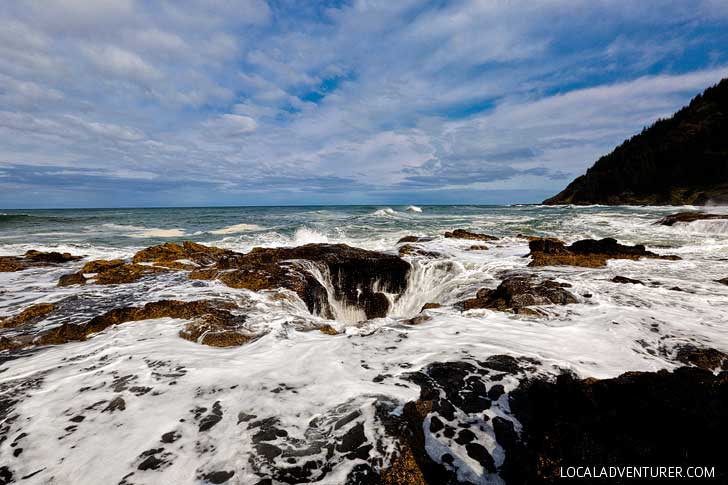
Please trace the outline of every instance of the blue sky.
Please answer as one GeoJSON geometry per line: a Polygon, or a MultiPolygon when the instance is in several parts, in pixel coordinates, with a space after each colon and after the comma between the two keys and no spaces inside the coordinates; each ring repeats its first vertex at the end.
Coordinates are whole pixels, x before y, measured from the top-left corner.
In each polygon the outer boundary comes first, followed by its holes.
{"type": "Polygon", "coordinates": [[[0,208],[318,204],[494,203],[537,202],[559,190],[617,144],[657,118],[667,116],[704,89],[728,75],[728,2],[721,0],[410,1],[178,0],[7,0],[0,12],[0,208]]]}

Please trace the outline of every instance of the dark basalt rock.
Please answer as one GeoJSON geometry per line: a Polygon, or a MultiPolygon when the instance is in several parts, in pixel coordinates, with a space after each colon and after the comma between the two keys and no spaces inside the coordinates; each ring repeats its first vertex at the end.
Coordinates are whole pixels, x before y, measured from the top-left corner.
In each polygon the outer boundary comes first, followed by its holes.
{"type": "Polygon", "coordinates": [[[24,335],[0,339],[0,350],[7,348],[15,349],[35,345],[55,345],[73,341],[80,341],[111,326],[133,321],[162,318],[193,319],[180,333],[181,338],[213,346],[226,346],[241,345],[257,337],[246,332],[242,326],[246,316],[233,314],[229,311],[236,308],[234,304],[210,300],[202,300],[187,302],[172,300],[163,300],[146,304],[142,307],[125,307],[114,309],[81,324],[66,323],[41,333],[36,338],[28,338],[24,335]]]}
{"type": "Polygon", "coordinates": [[[728,355],[722,352],[712,348],[703,348],[688,344],[677,346],[676,360],[685,364],[692,365],[706,370],[713,371],[717,369],[728,370],[728,355]]]}
{"type": "Polygon", "coordinates": [[[63,275],[59,278],[58,285],[60,287],[70,286],[75,285],[83,285],[87,282],[85,276],[80,271],[76,273],[72,273],[63,275]]]}
{"type": "Polygon", "coordinates": [[[656,222],[656,224],[668,226],[672,226],[676,223],[687,223],[699,220],[728,219],[728,215],[722,214],[711,214],[699,211],[692,211],[688,212],[682,212],[669,215],[662,218],[656,222]]]}
{"type": "Polygon", "coordinates": [[[464,301],[459,304],[463,310],[468,310],[482,308],[525,314],[539,314],[539,312],[528,307],[534,306],[555,304],[562,305],[577,303],[577,298],[571,293],[563,288],[566,284],[550,280],[535,282],[533,278],[525,276],[515,276],[503,280],[496,289],[489,289],[485,288],[478,291],[475,297],[464,301]]]}
{"type": "Polygon", "coordinates": [[[710,202],[721,203],[728,201],[728,78],[693,99],[688,106],[681,109],[670,118],[659,120],[639,134],[624,142],[611,153],[601,158],[583,175],[574,180],[560,193],[544,202],[544,204],[595,204],[704,205],[710,202]]]}
{"type": "Polygon", "coordinates": [[[621,276],[617,276],[613,277],[611,281],[615,283],[626,284],[635,284],[644,285],[644,282],[641,281],[636,279],[632,279],[627,277],[621,276]]]}
{"type": "Polygon", "coordinates": [[[728,285],[728,277],[724,278],[721,279],[715,281],[724,285],[728,285]]]}
{"type": "Polygon", "coordinates": [[[189,276],[194,279],[218,279],[228,286],[256,291],[284,287],[296,292],[302,299],[312,313],[331,318],[332,314],[326,290],[312,274],[310,264],[323,273],[328,273],[334,289],[334,298],[349,305],[362,308],[369,319],[386,316],[390,302],[384,293],[401,294],[406,288],[410,264],[394,255],[355,248],[342,244],[309,244],[292,248],[256,248],[245,254],[226,255],[210,268],[193,271],[189,276]],[[374,291],[375,283],[380,291],[374,291]]]}
{"type": "MultiPolygon", "coordinates": [[[[523,381],[519,387],[510,393],[510,408],[523,427],[521,438],[516,444],[509,438],[498,442],[505,447],[506,460],[500,472],[506,482],[523,484],[560,483],[559,466],[684,466],[715,466],[716,481],[724,483],[728,478],[723,450],[711,437],[723,437],[728,431],[728,373],[716,375],[706,370],[686,367],[670,372],[664,370],[654,373],[630,372],[613,379],[577,379],[569,375],[561,375],[554,382],[540,379],[523,381]]],[[[613,480],[608,483],[627,483],[613,480]]]]}
{"type": "Polygon", "coordinates": [[[36,267],[50,266],[75,261],[81,259],[81,256],[74,256],[69,253],[49,252],[44,252],[33,250],[29,250],[22,256],[0,256],[0,272],[14,272],[36,267]]]}
{"type": "Polygon", "coordinates": [[[16,316],[0,319],[0,328],[14,328],[22,325],[33,324],[37,323],[43,319],[55,309],[55,305],[51,303],[39,303],[31,306],[25,309],[16,316]]]}
{"type": "Polygon", "coordinates": [[[434,240],[434,238],[432,237],[424,237],[411,235],[409,236],[405,236],[398,240],[396,244],[426,242],[434,240]]]}
{"type": "Polygon", "coordinates": [[[428,251],[418,247],[411,244],[404,244],[399,248],[398,252],[401,257],[406,256],[420,256],[432,258],[436,258],[441,256],[441,254],[433,251],[428,251]]]}
{"type": "Polygon", "coordinates": [[[132,263],[150,262],[158,266],[166,266],[175,269],[193,269],[199,266],[208,266],[218,262],[221,258],[238,254],[230,250],[207,246],[189,241],[184,241],[181,245],[174,243],[168,243],[143,249],[135,254],[132,259],[132,263]],[[182,259],[192,263],[181,262],[182,259]]]}
{"type": "Polygon", "coordinates": [[[628,246],[620,244],[613,238],[605,238],[600,240],[587,239],[574,242],[569,246],[556,242],[544,239],[530,241],[529,246],[532,259],[528,266],[539,266],[568,265],[588,267],[601,267],[606,265],[608,259],[628,259],[637,260],[641,258],[646,258],[672,260],[680,260],[679,256],[667,255],[660,255],[646,250],[643,245],[628,246]]]}
{"type": "Polygon", "coordinates": [[[451,232],[445,232],[444,237],[449,238],[461,239],[483,241],[489,241],[498,240],[499,238],[489,235],[470,232],[462,229],[457,229],[451,232]]]}

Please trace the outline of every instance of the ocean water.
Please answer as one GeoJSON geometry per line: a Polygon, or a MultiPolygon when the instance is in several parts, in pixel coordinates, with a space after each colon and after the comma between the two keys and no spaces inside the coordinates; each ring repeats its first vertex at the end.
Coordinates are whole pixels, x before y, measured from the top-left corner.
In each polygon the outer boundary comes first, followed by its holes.
{"type": "MultiPolygon", "coordinates": [[[[288,435],[277,442],[300,450],[301,457],[315,456],[310,443],[333,439],[338,431],[330,424],[344,415],[357,411],[369,441],[386,441],[372,411],[375,401],[387,400],[396,408],[418,397],[419,388],[403,377],[429,363],[506,354],[536,358],[543,363],[538,372],[551,375],[567,369],[583,377],[608,378],[629,370],[644,371],[676,368],[673,349],[678,344],[691,343],[728,352],[728,287],[714,281],[728,276],[728,222],[722,219],[667,226],[654,224],[660,217],[689,207],[406,206],[289,207],[0,211],[0,255],[19,255],[29,249],[67,251],[87,258],[64,266],[0,274],[0,316],[11,315],[36,302],[78,301],[70,313],[40,323],[43,329],[68,321],[82,322],[110,308],[172,298],[190,301],[220,295],[237,303],[251,331],[265,335],[251,344],[225,349],[202,346],[177,337],[184,320],[163,319],[121,324],[85,341],[34,350],[0,364],[0,393],[14,401],[7,441],[0,443],[0,462],[9,463],[17,477],[30,476],[22,483],[121,483],[204,483],[208,471],[235,470],[228,483],[256,483],[271,464],[260,458],[240,415],[274,419],[288,435]],[[440,253],[441,258],[407,257],[413,268],[406,293],[395,301],[387,317],[363,322],[354,315],[327,322],[342,332],[335,337],[311,330],[322,323],[301,301],[282,290],[257,293],[229,288],[216,281],[190,281],[181,273],[160,275],[127,285],[56,287],[60,275],[76,270],[90,259],[130,258],[140,248],[168,241],[190,240],[243,252],[255,247],[293,246],[311,243],[343,243],[367,249],[397,253],[397,240],[406,235],[435,237],[421,247],[440,253]],[[521,316],[487,310],[460,311],[451,306],[485,287],[494,288],[505,274],[535,274],[570,283],[579,304],[543,307],[545,317],[521,316]],[[571,242],[586,238],[614,237],[624,244],[644,244],[654,252],[679,255],[683,260],[611,260],[605,268],[548,267],[528,269],[528,243],[516,234],[556,237],[571,242]],[[466,251],[474,242],[442,238],[443,231],[462,228],[499,236],[486,251],[466,251]],[[223,412],[220,424],[200,432],[194,409],[210,410],[217,401],[223,412]],[[428,302],[442,303],[442,308],[426,311],[433,318],[417,326],[402,324],[428,302]],[[146,450],[157,449],[164,463],[155,469],[138,469],[146,450]],[[119,393],[125,397],[124,411],[101,412],[119,393]],[[616,274],[642,280],[645,285],[611,283],[616,274]],[[172,443],[160,443],[160,436],[173,431],[180,436],[172,443]]],[[[462,451],[454,451],[460,479],[478,483],[501,483],[497,474],[488,474],[462,451]]],[[[336,457],[329,459],[332,470],[316,482],[339,484],[357,461],[336,457]]],[[[499,465],[504,457],[487,425],[478,434],[499,465]]],[[[508,412],[506,397],[486,412],[492,416],[508,412]]],[[[435,459],[443,444],[432,441],[427,443],[435,459]]],[[[505,379],[506,391],[518,384],[505,379]]]]}

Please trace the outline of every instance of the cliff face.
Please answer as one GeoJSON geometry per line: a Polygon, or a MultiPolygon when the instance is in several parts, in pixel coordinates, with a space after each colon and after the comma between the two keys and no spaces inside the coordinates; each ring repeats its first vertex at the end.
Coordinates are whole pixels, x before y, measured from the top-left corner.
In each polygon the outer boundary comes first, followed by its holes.
{"type": "Polygon", "coordinates": [[[691,102],[668,119],[659,120],[641,133],[624,142],[611,153],[600,158],[587,172],[570,183],[562,192],[542,203],[547,204],[611,204],[681,205],[686,204],[703,205],[707,203],[728,203],[728,77],[696,97],[691,102]]]}

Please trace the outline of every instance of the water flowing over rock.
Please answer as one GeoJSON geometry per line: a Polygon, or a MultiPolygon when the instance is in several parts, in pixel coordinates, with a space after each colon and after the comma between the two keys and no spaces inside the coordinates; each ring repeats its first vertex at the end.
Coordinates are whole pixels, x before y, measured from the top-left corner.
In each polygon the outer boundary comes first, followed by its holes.
{"type": "Polygon", "coordinates": [[[44,318],[54,310],[55,305],[51,303],[41,303],[30,306],[14,317],[5,318],[5,319],[0,318],[0,328],[14,328],[21,325],[32,324],[37,322],[44,318]]]}
{"type": "Polygon", "coordinates": [[[461,309],[466,310],[484,308],[502,311],[509,311],[522,314],[540,314],[539,310],[528,307],[551,304],[564,305],[578,302],[577,297],[563,288],[571,286],[567,283],[561,283],[551,280],[538,282],[527,276],[514,276],[503,280],[496,289],[480,289],[474,298],[466,300],[460,303],[461,309]]]}
{"type": "Polygon", "coordinates": [[[445,232],[444,237],[449,238],[470,240],[485,241],[489,241],[498,240],[499,238],[489,235],[470,232],[462,229],[457,229],[451,232],[445,232]]]}
{"type": "Polygon", "coordinates": [[[342,244],[310,244],[292,248],[255,248],[248,253],[222,256],[218,262],[209,268],[193,271],[189,276],[194,279],[218,279],[227,285],[236,288],[244,288],[256,291],[267,289],[286,288],[296,292],[306,304],[310,312],[330,318],[334,316],[337,305],[361,309],[367,319],[382,317],[386,315],[390,307],[390,302],[386,294],[401,295],[406,288],[410,265],[398,256],[355,248],[342,244]]]}
{"type": "Polygon", "coordinates": [[[688,223],[700,220],[705,220],[728,219],[728,214],[712,214],[699,211],[691,211],[689,212],[680,212],[666,216],[658,220],[656,224],[668,226],[672,226],[677,223],[688,223]]]}
{"type": "Polygon", "coordinates": [[[534,240],[529,242],[531,261],[528,266],[544,266],[567,265],[590,267],[601,267],[606,265],[608,259],[628,259],[637,260],[641,258],[646,258],[672,260],[679,260],[679,256],[667,255],[660,255],[646,250],[644,245],[629,246],[620,244],[613,238],[605,238],[600,240],[587,239],[574,242],[569,246],[556,242],[544,239],[534,240]]]}
{"type": "Polygon", "coordinates": [[[80,256],[74,256],[69,253],[51,252],[45,252],[33,250],[29,250],[22,256],[0,256],[0,272],[14,272],[36,267],[50,266],[75,261],[83,258],[80,256]]]}

